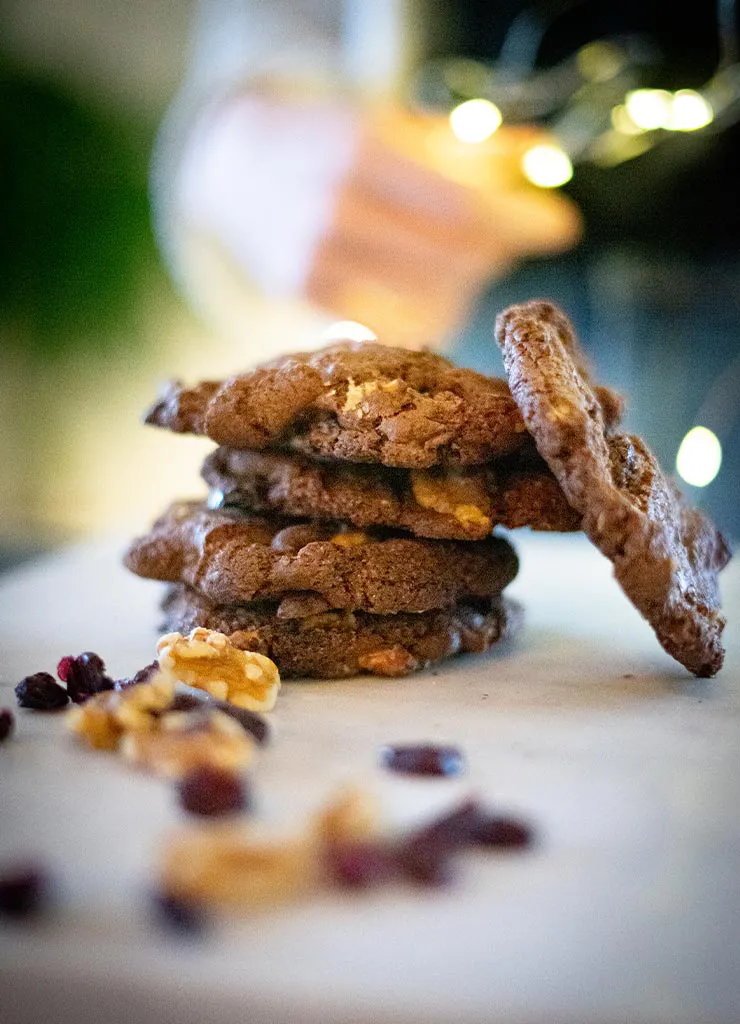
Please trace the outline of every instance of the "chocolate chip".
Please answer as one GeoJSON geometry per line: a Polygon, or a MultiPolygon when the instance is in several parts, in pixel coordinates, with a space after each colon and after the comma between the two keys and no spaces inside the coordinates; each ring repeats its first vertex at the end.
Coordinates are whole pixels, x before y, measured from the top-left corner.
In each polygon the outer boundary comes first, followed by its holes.
{"type": "Polygon", "coordinates": [[[68,704],[69,696],[66,690],[59,685],[52,675],[46,672],[41,672],[25,677],[15,688],[15,692],[19,706],[38,710],[57,710],[68,704]]]}
{"type": "Polygon", "coordinates": [[[189,813],[204,816],[216,816],[246,810],[249,804],[249,795],[242,779],[234,773],[224,769],[203,765],[189,772],[178,784],[178,793],[181,806],[189,813]]]}
{"type": "Polygon", "coordinates": [[[403,774],[439,776],[457,776],[464,770],[465,763],[463,756],[457,747],[428,744],[418,744],[416,745],[388,745],[381,748],[380,755],[380,765],[390,770],[403,774]]]}

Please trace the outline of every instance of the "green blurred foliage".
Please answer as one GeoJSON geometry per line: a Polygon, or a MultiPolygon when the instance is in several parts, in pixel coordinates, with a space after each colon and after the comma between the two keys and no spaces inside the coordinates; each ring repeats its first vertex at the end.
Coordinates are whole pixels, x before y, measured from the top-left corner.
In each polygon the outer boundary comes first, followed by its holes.
{"type": "Polygon", "coordinates": [[[148,189],[148,166],[154,128],[130,122],[121,112],[76,95],[57,82],[39,79],[0,61],[0,136],[3,154],[0,163],[0,313],[7,342],[40,359],[61,356],[71,348],[84,345],[101,352],[125,338],[134,343],[137,309],[144,285],[158,272],[165,283],[151,231],[148,189]]]}

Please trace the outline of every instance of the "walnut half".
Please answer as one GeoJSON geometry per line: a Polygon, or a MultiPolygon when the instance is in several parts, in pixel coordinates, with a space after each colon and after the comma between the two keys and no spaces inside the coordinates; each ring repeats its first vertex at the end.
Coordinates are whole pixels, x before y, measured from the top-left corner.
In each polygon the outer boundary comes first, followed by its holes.
{"type": "Polygon", "coordinates": [[[269,711],[274,707],[281,683],[278,668],[272,660],[262,654],[242,650],[233,645],[226,634],[197,627],[186,637],[176,632],[160,637],[157,650],[160,669],[165,678],[204,690],[216,699],[228,701],[240,707],[255,711],[269,711]]]}

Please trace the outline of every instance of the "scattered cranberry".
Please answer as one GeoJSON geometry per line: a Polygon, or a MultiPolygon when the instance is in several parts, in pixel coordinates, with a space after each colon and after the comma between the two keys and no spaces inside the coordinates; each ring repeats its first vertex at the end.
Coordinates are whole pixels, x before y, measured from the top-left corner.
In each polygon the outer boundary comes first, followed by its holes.
{"type": "Polygon", "coordinates": [[[84,652],[77,656],[66,656],[61,659],[57,667],[57,673],[60,679],[67,684],[67,689],[70,699],[76,703],[81,703],[97,693],[114,689],[114,682],[105,672],[105,665],[102,659],[94,652],[84,652]]]}
{"type": "Polygon", "coordinates": [[[201,908],[192,903],[165,893],[154,893],[153,904],[158,921],[165,926],[178,932],[193,934],[199,933],[203,930],[204,918],[201,908]]]}
{"type": "Polygon", "coordinates": [[[181,805],[187,812],[204,816],[214,816],[245,810],[249,803],[247,790],[241,778],[228,770],[204,765],[189,772],[179,783],[178,792],[181,805]]]}
{"type": "Polygon", "coordinates": [[[228,715],[238,722],[246,732],[252,736],[258,744],[265,744],[269,737],[269,727],[267,722],[262,716],[255,712],[235,705],[227,701],[216,700],[206,695],[198,696],[188,693],[177,693],[167,711],[187,711],[214,708],[228,715]]]}
{"type": "Polygon", "coordinates": [[[227,701],[214,700],[213,702],[217,709],[225,713],[236,720],[260,745],[264,745],[269,738],[270,730],[266,719],[254,711],[239,707],[227,701]]]}
{"type": "Polygon", "coordinates": [[[475,841],[475,837],[483,819],[483,813],[477,801],[467,798],[451,811],[439,816],[421,827],[413,835],[413,841],[425,845],[433,845],[450,851],[472,845],[475,841]]]}
{"type": "Polygon", "coordinates": [[[389,881],[398,875],[398,860],[389,848],[378,843],[353,841],[355,842],[336,842],[328,844],[325,851],[326,864],[330,877],[341,886],[356,889],[368,888],[389,881]]]}
{"type": "Polygon", "coordinates": [[[441,776],[456,776],[464,770],[464,757],[457,747],[426,744],[418,745],[389,745],[381,748],[380,755],[381,766],[402,774],[441,776]]]}
{"type": "Polygon", "coordinates": [[[58,684],[51,674],[44,672],[40,672],[24,678],[15,688],[15,693],[20,707],[42,710],[54,710],[62,708],[68,703],[69,697],[67,691],[58,684]]]}
{"type": "Polygon", "coordinates": [[[138,685],[150,682],[153,677],[159,670],[159,663],[155,660],[143,668],[137,671],[133,677],[120,679],[115,681],[114,686],[115,690],[122,690],[134,685],[138,685]]]}
{"type": "Polygon", "coordinates": [[[187,712],[195,710],[202,710],[208,698],[199,698],[186,693],[176,693],[170,705],[166,708],[166,712],[174,711],[179,712],[187,712]]]}
{"type": "Polygon", "coordinates": [[[5,741],[10,735],[14,728],[14,717],[10,709],[2,708],[0,711],[0,742],[5,741]]]}
{"type": "Polygon", "coordinates": [[[397,864],[406,878],[421,885],[439,887],[446,886],[455,879],[455,867],[452,856],[452,849],[440,843],[426,841],[423,836],[414,834],[401,844],[396,854],[397,864]]]}
{"type": "Polygon", "coordinates": [[[40,910],[48,891],[48,878],[43,871],[35,867],[23,867],[5,871],[0,874],[0,916],[19,918],[31,916],[40,910]]]}
{"type": "Polygon", "coordinates": [[[483,816],[474,830],[473,841],[474,845],[503,849],[526,848],[533,844],[534,838],[533,829],[528,824],[511,818],[495,816],[483,816]]]}

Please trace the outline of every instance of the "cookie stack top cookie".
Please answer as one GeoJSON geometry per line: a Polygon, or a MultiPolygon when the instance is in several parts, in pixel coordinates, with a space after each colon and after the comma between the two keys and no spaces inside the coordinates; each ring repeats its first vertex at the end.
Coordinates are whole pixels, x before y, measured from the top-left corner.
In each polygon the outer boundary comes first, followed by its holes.
{"type": "MultiPolygon", "coordinates": [[[[722,664],[722,630],[717,575],[730,556],[725,540],[705,517],[685,505],[641,439],[618,432],[624,403],[613,391],[595,383],[567,316],[551,303],[538,301],[507,309],[497,319],[496,336],[503,353],[509,382],[460,368],[438,353],[406,351],[372,343],[335,343],[316,352],[288,355],[222,382],[208,381],[189,387],[174,381],[145,416],[148,424],[210,437],[218,446],[205,460],[203,476],[211,489],[207,508],[191,503],[174,504],[149,535],[134,542],[126,559],[133,571],[192,588],[189,609],[210,601],[220,608],[258,601],[291,602],[296,594],[310,594],[325,609],[376,615],[421,614],[500,594],[516,571],[516,559],[506,539],[492,537],[494,527],[584,531],[614,564],[616,578],[669,653],[697,675],[713,675],[722,664]],[[296,548],[282,551],[280,537],[294,529],[310,530],[296,548]]],[[[182,614],[183,595],[168,599],[182,614]]]]}

